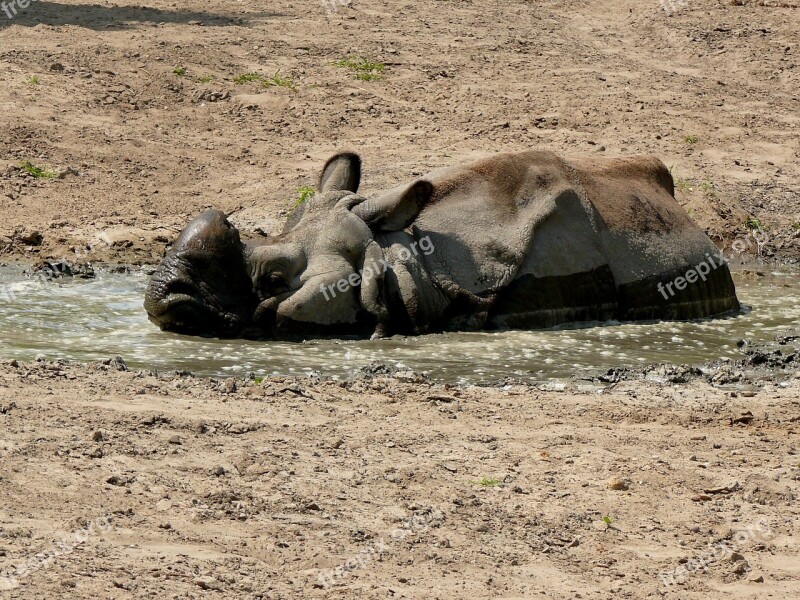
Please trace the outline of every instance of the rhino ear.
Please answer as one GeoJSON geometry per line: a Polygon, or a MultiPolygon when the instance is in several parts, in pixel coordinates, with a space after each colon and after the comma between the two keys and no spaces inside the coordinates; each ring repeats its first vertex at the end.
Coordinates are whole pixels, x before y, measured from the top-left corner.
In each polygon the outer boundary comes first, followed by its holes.
{"type": "Polygon", "coordinates": [[[320,192],[339,191],[349,191],[355,193],[359,187],[361,176],[361,159],[356,153],[344,152],[332,156],[326,163],[321,174],[318,188],[320,192]]]}
{"type": "Polygon", "coordinates": [[[411,225],[424,207],[430,200],[433,194],[433,186],[430,182],[423,180],[418,180],[407,186],[402,186],[389,191],[373,199],[367,200],[353,207],[352,212],[361,218],[373,231],[400,231],[411,225]]]}

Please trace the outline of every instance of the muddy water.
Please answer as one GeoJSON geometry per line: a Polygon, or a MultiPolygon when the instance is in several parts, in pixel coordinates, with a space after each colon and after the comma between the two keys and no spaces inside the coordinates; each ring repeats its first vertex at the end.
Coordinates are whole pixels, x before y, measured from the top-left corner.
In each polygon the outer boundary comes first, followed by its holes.
{"type": "Polygon", "coordinates": [[[99,272],[97,280],[46,284],[20,276],[18,270],[0,270],[0,358],[33,359],[37,356],[87,361],[122,355],[130,367],[163,370],[184,369],[203,375],[260,374],[302,375],[317,372],[342,379],[374,360],[428,372],[434,379],[455,382],[486,382],[508,377],[537,381],[552,381],[615,367],[642,365],[655,362],[692,363],[742,356],[735,343],[745,337],[756,343],[773,341],[776,335],[800,324],[800,271],[774,270],[759,276],[745,272],[735,274],[737,293],[748,309],[737,317],[696,322],[668,322],[648,324],[608,323],[601,326],[522,332],[444,334],[373,341],[320,341],[298,343],[232,341],[186,337],[162,332],[149,323],[141,306],[147,277],[143,275],[121,275],[99,272]]]}

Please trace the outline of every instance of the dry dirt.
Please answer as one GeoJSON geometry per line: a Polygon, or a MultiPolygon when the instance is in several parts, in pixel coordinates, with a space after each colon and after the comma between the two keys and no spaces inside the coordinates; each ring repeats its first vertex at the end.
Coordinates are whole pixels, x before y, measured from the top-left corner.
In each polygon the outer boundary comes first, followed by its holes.
{"type": "MultiPolygon", "coordinates": [[[[800,380],[764,383],[744,396],[696,382],[676,386],[623,381],[601,394],[572,385],[567,390],[451,388],[388,378],[342,384],[304,380],[226,381],[117,371],[113,365],[35,364],[0,366],[0,568],[20,586],[0,594],[14,598],[306,598],[796,598],[800,596],[798,532],[800,380]],[[667,586],[658,574],[724,554],[724,546],[737,552],[667,586]],[[64,555],[50,554],[61,533],[64,555]]],[[[364,192],[372,192],[481,153],[542,147],[568,154],[623,155],[654,153],[673,169],[679,202],[722,245],[759,223],[769,238],[760,253],[791,261],[800,257],[800,10],[796,1],[690,0],[668,17],[655,0],[350,2],[348,6],[311,0],[146,2],[95,3],[36,1],[10,21],[0,11],[0,260],[29,262],[48,257],[143,264],[156,262],[185,223],[205,207],[221,207],[249,235],[275,231],[305,186],[313,186],[324,159],[342,147],[359,151],[365,160],[364,192]],[[335,62],[358,55],[385,65],[382,76],[366,82],[335,62]],[[249,72],[290,86],[234,81],[249,72]],[[20,166],[26,162],[55,177],[34,177],[20,166]]]]}
{"type": "Polygon", "coordinates": [[[800,591],[798,410],[800,406],[800,378],[742,393],[725,392],[700,382],[675,387],[623,382],[601,393],[571,385],[562,392],[510,385],[503,389],[459,388],[408,381],[399,376],[341,382],[271,379],[263,381],[220,380],[115,371],[114,366],[37,363],[0,366],[0,566],[27,565],[11,598],[190,598],[611,598],[797,598],[800,591]],[[707,572],[694,571],[667,587],[660,575],[705,559],[707,572]],[[63,537],[70,553],[55,557],[41,556],[63,537]]]}

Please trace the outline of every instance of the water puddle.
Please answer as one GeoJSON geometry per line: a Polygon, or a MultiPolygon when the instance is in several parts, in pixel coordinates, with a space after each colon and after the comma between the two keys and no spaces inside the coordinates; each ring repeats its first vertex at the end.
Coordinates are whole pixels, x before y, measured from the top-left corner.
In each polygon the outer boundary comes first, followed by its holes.
{"type": "Polygon", "coordinates": [[[726,358],[741,358],[736,341],[746,338],[756,343],[773,341],[777,335],[800,324],[800,273],[796,270],[766,271],[762,277],[746,272],[734,273],[739,298],[750,310],[734,318],[694,322],[667,322],[652,324],[610,324],[594,327],[566,328],[556,330],[445,334],[372,341],[259,342],[194,338],[161,332],[149,322],[141,306],[147,277],[99,272],[95,280],[47,284],[19,276],[19,269],[0,269],[0,306],[0,358],[33,359],[38,355],[86,362],[121,355],[131,368],[167,370],[185,369],[199,375],[307,375],[316,372],[339,378],[349,377],[359,368],[375,360],[427,372],[436,380],[464,383],[480,383],[508,377],[540,382],[558,380],[614,367],[633,367],[658,362],[697,363],[726,358]]]}

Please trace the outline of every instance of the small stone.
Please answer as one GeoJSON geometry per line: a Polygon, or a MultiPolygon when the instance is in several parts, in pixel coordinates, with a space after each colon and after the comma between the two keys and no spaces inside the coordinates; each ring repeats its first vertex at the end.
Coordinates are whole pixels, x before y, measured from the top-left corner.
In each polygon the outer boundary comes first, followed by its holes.
{"type": "Polygon", "coordinates": [[[169,499],[161,499],[156,505],[156,510],[160,512],[164,512],[168,510],[172,507],[172,501],[169,499]]]}
{"type": "Polygon", "coordinates": [[[212,471],[213,475],[217,476],[221,476],[225,474],[226,472],[225,468],[221,466],[218,466],[212,471]]]}
{"type": "Polygon", "coordinates": [[[764,583],[764,579],[763,575],[758,574],[760,575],[755,575],[751,576],[748,580],[751,582],[758,583],[764,583]]]}
{"type": "Polygon", "coordinates": [[[56,62],[50,65],[49,69],[52,71],[59,72],[63,72],[64,68],[63,64],[56,62]]]}
{"type": "Polygon", "coordinates": [[[92,436],[92,440],[99,443],[104,441],[104,436],[102,432],[103,431],[98,430],[93,432],[92,436]]]}
{"type": "Polygon", "coordinates": [[[179,435],[176,434],[169,437],[168,442],[169,444],[180,445],[182,444],[182,441],[179,435]]]}
{"type": "Polygon", "coordinates": [[[43,236],[38,230],[33,230],[20,233],[17,237],[18,240],[24,244],[32,246],[38,246],[42,244],[43,240],[43,236]]]}
{"type": "Polygon", "coordinates": [[[214,578],[210,576],[202,576],[194,579],[194,583],[202,589],[211,590],[222,590],[223,586],[219,581],[214,578]]]}
{"type": "Polygon", "coordinates": [[[103,454],[103,450],[101,447],[97,447],[88,455],[91,459],[92,458],[98,459],[103,457],[104,453],[103,454]]]}
{"type": "Polygon", "coordinates": [[[308,503],[305,508],[308,510],[317,511],[318,511],[322,510],[318,503],[315,501],[311,501],[313,502],[308,503]]]}
{"type": "Polygon", "coordinates": [[[741,575],[749,570],[749,564],[745,561],[735,563],[731,570],[733,574],[741,575]]]}
{"type": "Polygon", "coordinates": [[[728,562],[729,562],[733,563],[745,561],[745,560],[744,556],[737,552],[733,552],[724,559],[728,562]]]}
{"type": "Polygon", "coordinates": [[[624,491],[629,489],[628,483],[624,480],[617,476],[614,476],[607,481],[607,485],[608,489],[619,491],[624,491]]]}

